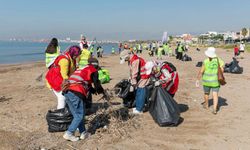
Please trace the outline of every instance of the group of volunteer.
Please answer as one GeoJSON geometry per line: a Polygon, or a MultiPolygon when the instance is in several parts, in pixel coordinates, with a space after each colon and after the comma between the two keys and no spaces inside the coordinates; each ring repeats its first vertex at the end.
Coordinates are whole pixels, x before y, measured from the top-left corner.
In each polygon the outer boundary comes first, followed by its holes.
{"type": "Polygon", "coordinates": [[[88,49],[88,45],[83,38],[80,46],[76,45],[72,46],[64,52],[60,53],[57,39],[53,38],[46,50],[46,66],[48,69],[46,76],[47,85],[53,92],[56,96],[58,101],[57,109],[63,109],[67,103],[69,109],[73,116],[73,119],[67,130],[64,134],[63,137],[68,140],[72,141],[76,141],[87,138],[90,134],[86,131],[84,123],[84,119],[86,111],[86,108],[91,108],[92,101],[91,94],[103,94],[104,98],[108,99],[108,95],[105,92],[102,86],[98,77],[99,61],[95,58],[91,58],[91,53],[88,49]],[[80,133],[80,138],[75,136],[74,132],[78,129],[80,133]]]}
{"type": "Polygon", "coordinates": [[[154,86],[161,86],[173,97],[178,88],[179,79],[178,74],[175,69],[174,69],[166,62],[149,61],[147,62],[141,57],[136,54],[136,52],[125,49],[120,54],[120,64],[126,63],[127,61],[130,69],[130,75],[129,79],[131,83],[130,92],[132,92],[136,89],[135,102],[135,108],[133,108],[133,113],[136,114],[142,114],[143,112],[143,108],[145,103],[147,90],[146,86],[151,83],[154,82],[154,86]]]}
{"type": "MultiPolygon", "coordinates": [[[[74,45],[61,54],[59,49],[57,38],[53,38],[46,50],[46,67],[48,68],[48,72],[46,76],[47,85],[53,92],[56,96],[58,101],[57,109],[62,109],[67,104],[73,116],[72,122],[63,136],[66,139],[72,141],[76,141],[87,138],[89,134],[86,130],[84,123],[84,119],[87,108],[91,108],[92,100],[91,94],[103,94],[104,98],[108,99],[108,96],[102,86],[98,76],[99,64],[98,60],[92,57],[91,52],[88,48],[89,47],[85,37],[81,41],[80,46],[74,45]],[[77,129],[80,133],[80,137],[76,137],[74,134],[77,129]]],[[[131,50],[127,44],[125,43],[123,51],[120,52],[120,64],[127,62],[130,70],[129,81],[131,84],[129,91],[131,92],[135,91],[135,108],[132,109],[132,113],[137,114],[142,114],[145,103],[147,90],[146,86],[152,84],[156,87],[161,86],[170,96],[174,97],[178,89],[179,81],[178,72],[171,62],[164,61],[166,62],[158,61],[148,61],[137,55],[137,50],[131,50]]],[[[215,48],[210,47],[206,50],[205,54],[208,58],[204,60],[203,65],[197,77],[196,86],[199,87],[199,81],[202,77],[202,81],[204,92],[204,108],[208,109],[208,99],[211,89],[213,94],[214,106],[213,114],[217,114],[218,96],[218,92],[220,88],[220,84],[218,81],[218,67],[223,68],[224,63],[216,54],[215,48]]],[[[168,55],[172,54],[170,47],[167,43],[163,43],[159,48],[158,53],[162,53],[162,51],[166,51],[168,55]]],[[[177,59],[182,59],[183,46],[179,43],[177,47],[177,59]]],[[[158,59],[162,59],[160,54],[158,59]]]]}

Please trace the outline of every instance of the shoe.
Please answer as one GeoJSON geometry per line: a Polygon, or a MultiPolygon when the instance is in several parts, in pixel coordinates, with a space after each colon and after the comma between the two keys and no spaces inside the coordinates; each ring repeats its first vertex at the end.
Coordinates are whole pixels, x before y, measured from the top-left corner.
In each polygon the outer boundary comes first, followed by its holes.
{"type": "Polygon", "coordinates": [[[79,140],[79,137],[77,137],[72,134],[71,135],[66,132],[65,133],[63,136],[63,138],[70,141],[75,142],[79,140]]]}
{"type": "Polygon", "coordinates": [[[82,140],[87,139],[91,134],[90,133],[85,131],[86,132],[81,133],[80,138],[82,140]]]}
{"type": "Polygon", "coordinates": [[[141,111],[136,110],[136,108],[133,108],[133,112],[132,113],[136,115],[138,115],[136,114],[140,115],[144,113],[141,111]]]}

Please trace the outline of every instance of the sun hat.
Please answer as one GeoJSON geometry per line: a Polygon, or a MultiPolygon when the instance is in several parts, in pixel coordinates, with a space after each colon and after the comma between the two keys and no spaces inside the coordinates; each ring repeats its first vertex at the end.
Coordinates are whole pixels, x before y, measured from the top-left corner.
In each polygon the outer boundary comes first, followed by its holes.
{"type": "Polygon", "coordinates": [[[121,64],[125,63],[126,59],[127,58],[128,58],[131,53],[129,50],[123,50],[120,54],[120,64],[121,64]]]}
{"type": "Polygon", "coordinates": [[[215,54],[216,49],[214,47],[210,47],[205,51],[205,55],[211,58],[213,58],[217,57],[216,52],[215,54]]]}
{"type": "Polygon", "coordinates": [[[147,63],[146,61],[145,67],[146,71],[146,75],[150,75],[154,66],[155,66],[155,63],[152,61],[148,61],[147,63]]]}

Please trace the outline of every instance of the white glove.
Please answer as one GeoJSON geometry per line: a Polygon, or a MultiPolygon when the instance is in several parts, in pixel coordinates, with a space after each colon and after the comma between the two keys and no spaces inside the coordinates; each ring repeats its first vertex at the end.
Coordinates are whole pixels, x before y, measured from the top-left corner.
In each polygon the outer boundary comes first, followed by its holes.
{"type": "Polygon", "coordinates": [[[157,80],[154,84],[154,86],[159,86],[160,84],[159,80],[158,82],[157,80]]]}
{"type": "Polygon", "coordinates": [[[199,87],[199,80],[196,80],[196,87],[199,87]]]}
{"type": "Polygon", "coordinates": [[[134,90],[134,86],[130,86],[129,92],[133,92],[134,90]]]}

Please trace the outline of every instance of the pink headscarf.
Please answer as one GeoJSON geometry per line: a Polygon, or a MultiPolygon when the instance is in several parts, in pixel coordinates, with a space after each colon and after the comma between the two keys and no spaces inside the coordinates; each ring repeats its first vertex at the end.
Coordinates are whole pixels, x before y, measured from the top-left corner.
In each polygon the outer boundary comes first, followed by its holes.
{"type": "Polygon", "coordinates": [[[73,46],[71,46],[68,51],[70,56],[71,56],[72,59],[74,56],[77,57],[81,54],[81,50],[79,46],[75,45],[73,46]]]}

